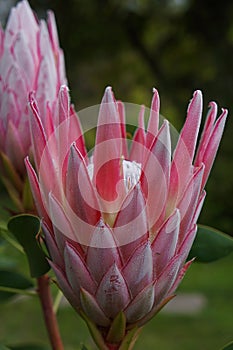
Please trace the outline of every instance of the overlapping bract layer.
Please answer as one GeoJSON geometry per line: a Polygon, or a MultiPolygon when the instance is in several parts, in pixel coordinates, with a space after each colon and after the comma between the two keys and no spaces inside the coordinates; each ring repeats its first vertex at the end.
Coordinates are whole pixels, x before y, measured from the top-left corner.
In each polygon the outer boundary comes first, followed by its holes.
{"type": "Polygon", "coordinates": [[[130,150],[127,149],[126,129],[124,106],[121,102],[115,101],[111,88],[107,88],[100,106],[95,146],[92,157],[88,157],[80,125],[78,120],[69,104],[68,89],[64,86],[60,89],[58,117],[59,126],[50,137],[45,131],[40,113],[33,98],[31,104],[35,115],[31,123],[32,136],[38,135],[33,143],[36,173],[27,159],[26,164],[32,189],[39,213],[43,219],[46,242],[51,256],[51,264],[57,277],[59,285],[70,302],[79,313],[84,314],[100,328],[105,336],[108,328],[120,312],[124,312],[127,329],[136,324],[140,326],[150,319],[173,294],[190,263],[185,263],[196,232],[196,224],[205,196],[204,187],[217,151],[224,127],[227,111],[223,110],[221,115],[216,121],[217,109],[215,102],[210,104],[210,109],[197,152],[197,142],[202,112],[202,96],[200,91],[196,91],[189,105],[185,124],[179,136],[174,152],[171,149],[170,126],[166,119],[159,128],[159,95],[154,91],[147,131],[144,127],[144,106],[139,112],[139,125],[135,132],[130,150]]]}
{"type": "Polygon", "coordinates": [[[47,115],[47,119],[44,119],[44,126],[48,129],[52,126],[50,115],[55,106],[60,85],[66,83],[64,64],[63,53],[59,46],[56,26],[54,16],[52,12],[48,12],[48,21],[37,21],[27,1],[28,0],[24,0],[12,9],[6,27],[5,32],[0,28],[0,151],[5,154],[18,174],[24,177],[25,173],[24,158],[29,153],[31,143],[30,139],[29,124],[30,108],[28,105],[28,96],[30,91],[35,91],[36,98],[41,111],[42,116],[47,115]]]}

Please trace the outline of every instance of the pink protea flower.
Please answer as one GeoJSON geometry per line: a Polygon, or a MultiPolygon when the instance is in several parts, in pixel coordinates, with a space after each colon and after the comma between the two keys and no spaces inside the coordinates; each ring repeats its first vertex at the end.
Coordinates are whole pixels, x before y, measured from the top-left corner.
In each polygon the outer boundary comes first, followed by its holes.
{"type": "Polygon", "coordinates": [[[59,95],[59,112],[56,118],[59,122],[59,126],[49,138],[43,127],[43,119],[32,96],[30,102],[35,116],[31,121],[31,130],[36,173],[27,158],[26,164],[33,194],[43,223],[46,243],[50,254],[50,263],[54,270],[60,287],[76,311],[85,319],[93,333],[98,346],[102,349],[127,349],[122,344],[131,343],[135,340],[133,334],[161,309],[173,297],[174,292],[191,262],[185,262],[195,237],[197,220],[205,197],[204,187],[217,151],[224,127],[227,111],[223,110],[221,115],[216,121],[217,105],[212,101],[197,152],[196,147],[202,112],[202,95],[200,91],[196,91],[188,107],[187,118],[174,150],[171,150],[170,126],[166,119],[159,128],[159,100],[158,91],[154,91],[147,131],[144,126],[144,106],[139,112],[139,125],[134,134],[130,151],[127,147],[126,128],[123,103],[115,101],[111,88],[106,89],[99,111],[95,148],[91,157],[87,154],[81,129],[78,120],[69,104],[68,89],[62,86],[59,95]]]}
{"type": "MultiPolygon", "coordinates": [[[[29,116],[31,112],[28,103],[28,95],[30,91],[34,90],[41,111],[44,116],[49,114],[49,110],[53,110],[57,97],[60,85],[66,83],[64,64],[63,53],[59,46],[56,26],[54,16],[52,12],[48,12],[48,19],[47,24],[43,19],[39,22],[35,17],[27,1],[24,0],[12,9],[6,26],[5,33],[0,27],[0,149],[3,165],[10,167],[11,172],[16,171],[15,177],[19,177],[15,184],[19,186],[19,178],[24,178],[26,172],[23,160],[30,150],[29,116]]],[[[49,128],[50,119],[44,121],[44,128],[49,128]]],[[[1,168],[6,178],[10,174],[5,174],[5,169],[1,168]]]]}

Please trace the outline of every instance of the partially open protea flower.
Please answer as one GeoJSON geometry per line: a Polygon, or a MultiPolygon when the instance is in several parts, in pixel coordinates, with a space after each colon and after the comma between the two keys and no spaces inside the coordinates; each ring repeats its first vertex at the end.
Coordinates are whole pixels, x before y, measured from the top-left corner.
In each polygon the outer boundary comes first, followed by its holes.
{"type": "MultiPolygon", "coordinates": [[[[34,90],[41,112],[43,116],[48,115],[54,108],[59,90],[61,84],[66,84],[63,53],[59,46],[55,21],[54,16],[52,12],[48,12],[48,19],[47,23],[43,20],[39,22],[35,17],[27,1],[24,0],[12,9],[6,26],[5,33],[0,27],[0,152],[1,156],[0,167],[4,182],[13,196],[14,189],[12,183],[17,190],[22,187],[21,180],[24,180],[26,173],[24,162],[25,156],[29,154],[31,144],[29,128],[29,118],[31,111],[28,105],[28,96],[30,91],[34,90]]],[[[50,119],[44,121],[44,128],[49,128],[50,119]]]]}
{"type": "Polygon", "coordinates": [[[59,100],[59,126],[49,138],[43,127],[43,119],[33,98],[30,102],[34,113],[31,123],[31,130],[36,173],[26,158],[26,164],[32,189],[39,213],[43,219],[45,238],[50,255],[50,261],[55,273],[60,287],[72,305],[88,324],[100,349],[128,349],[132,348],[138,329],[146,323],[173,295],[190,263],[186,260],[196,233],[196,224],[205,196],[204,187],[217,151],[224,127],[227,111],[223,110],[222,114],[216,121],[217,109],[215,102],[210,104],[210,109],[197,152],[196,147],[202,111],[202,95],[200,91],[196,91],[189,105],[186,121],[173,151],[171,149],[170,125],[166,119],[159,127],[159,95],[154,91],[147,131],[144,127],[144,107],[140,109],[138,126],[131,141],[131,149],[127,147],[126,128],[123,103],[115,101],[111,88],[107,88],[100,106],[95,146],[91,157],[87,154],[81,129],[78,120],[69,104],[68,89],[63,86],[60,91],[59,100]]]}

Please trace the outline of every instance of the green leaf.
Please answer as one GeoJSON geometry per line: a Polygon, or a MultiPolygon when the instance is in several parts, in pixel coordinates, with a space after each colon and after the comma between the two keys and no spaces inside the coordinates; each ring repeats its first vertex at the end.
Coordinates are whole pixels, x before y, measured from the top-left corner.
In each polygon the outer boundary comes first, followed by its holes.
{"type": "Polygon", "coordinates": [[[114,344],[117,344],[121,342],[125,335],[126,325],[126,318],[123,312],[120,312],[115,318],[112,323],[107,336],[107,342],[114,344]]]}
{"type": "Polygon", "coordinates": [[[14,271],[0,270],[0,302],[4,302],[16,294],[17,294],[16,291],[17,289],[22,291],[27,289],[33,287],[33,286],[32,282],[22,275],[14,271]],[[1,286],[2,287],[4,287],[2,289],[12,289],[12,291],[12,292],[5,291],[1,291],[1,286]],[[15,292],[13,292],[14,288],[15,292]]]}
{"type": "Polygon", "coordinates": [[[35,216],[31,215],[17,215],[9,220],[8,225],[8,229],[17,239],[22,246],[27,256],[29,264],[30,269],[30,273],[32,277],[39,277],[45,274],[50,268],[46,258],[45,254],[38,243],[36,236],[37,236],[39,232],[41,227],[39,218],[35,216]]]}
{"type": "Polygon", "coordinates": [[[225,347],[221,349],[224,350],[233,350],[233,341],[224,346],[225,347]]]}
{"type": "Polygon", "coordinates": [[[206,263],[214,261],[224,257],[233,252],[233,239],[232,237],[213,228],[203,225],[199,225],[197,235],[195,239],[189,255],[188,259],[195,257],[197,262],[204,262],[206,263]]]}

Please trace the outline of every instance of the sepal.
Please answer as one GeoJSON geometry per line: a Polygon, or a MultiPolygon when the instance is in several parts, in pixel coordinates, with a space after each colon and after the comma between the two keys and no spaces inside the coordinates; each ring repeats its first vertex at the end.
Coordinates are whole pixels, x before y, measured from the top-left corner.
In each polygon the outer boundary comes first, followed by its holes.
{"type": "Polygon", "coordinates": [[[119,349],[120,350],[132,350],[138,337],[140,332],[142,328],[140,328],[136,326],[137,327],[135,327],[129,331],[128,332],[125,337],[119,349]]]}
{"type": "Polygon", "coordinates": [[[89,315],[94,322],[99,325],[105,327],[109,326],[110,321],[109,320],[101,309],[100,307],[93,296],[87,291],[83,288],[81,288],[80,291],[80,298],[82,307],[85,312],[85,314],[89,315]]]}
{"type": "MultiPolygon", "coordinates": [[[[89,330],[91,334],[93,339],[98,347],[102,350],[109,350],[105,343],[104,339],[101,334],[101,333],[96,326],[85,314],[81,312],[80,314],[82,318],[83,318],[86,323],[89,330]]],[[[122,350],[124,350],[123,348],[122,350]]]]}
{"type": "Polygon", "coordinates": [[[112,323],[106,338],[107,342],[112,344],[117,344],[121,342],[125,335],[126,325],[126,319],[125,314],[121,311],[120,311],[115,318],[112,323]]]}

